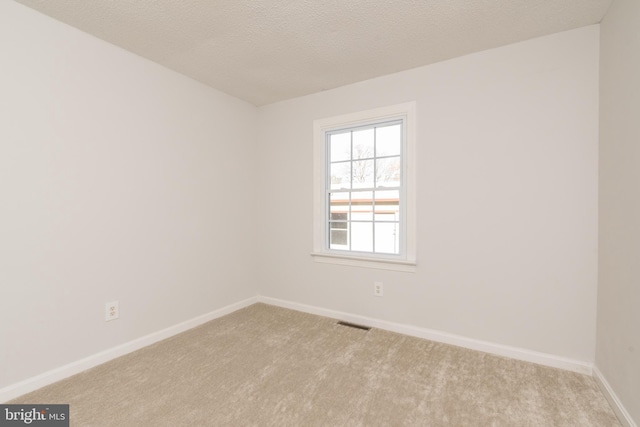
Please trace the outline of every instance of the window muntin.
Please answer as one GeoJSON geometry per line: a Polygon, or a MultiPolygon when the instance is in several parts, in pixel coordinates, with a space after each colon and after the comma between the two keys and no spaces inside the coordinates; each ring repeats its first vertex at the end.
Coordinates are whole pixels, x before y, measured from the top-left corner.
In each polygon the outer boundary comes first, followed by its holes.
{"type": "Polygon", "coordinates": [[[360,126],[356,126],[326,131],[325,136],[327,167],[325,187],[325,209],[327,221],[326,249],[348,253],[375,254],[398,256],[403,254],[404,191],[402,170],[405,132],[405,118],[398,118],[360,126]]]}

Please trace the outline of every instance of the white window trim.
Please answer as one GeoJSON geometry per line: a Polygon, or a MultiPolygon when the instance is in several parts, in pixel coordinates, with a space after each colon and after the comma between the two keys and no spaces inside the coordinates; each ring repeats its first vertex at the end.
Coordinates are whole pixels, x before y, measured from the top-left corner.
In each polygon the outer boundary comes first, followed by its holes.
{"type": "Polygon", "coordinates": [[[316,262],[410,272],[416,271],[416,193],[415,189],[416,177],[415,165],[416,153],[416,106],[414,101],[360,112],[320,119],[314,121],[314,145],[313,149],[314,165],[314,201],[313,226],[314,232],[312,256],[316,262]],[[403,155],[404,166],[405,204],[406,213],[405,222],[405,256],[382,256],[378,254],[360,256],[352,253],[342,254],[327,250],[325,246],[325,237],[327,225],[325,209],[326,161],[326,145],[325,132],[340,127],[350,127],[392,119],[405,116],[406,146],[403,155]]]}

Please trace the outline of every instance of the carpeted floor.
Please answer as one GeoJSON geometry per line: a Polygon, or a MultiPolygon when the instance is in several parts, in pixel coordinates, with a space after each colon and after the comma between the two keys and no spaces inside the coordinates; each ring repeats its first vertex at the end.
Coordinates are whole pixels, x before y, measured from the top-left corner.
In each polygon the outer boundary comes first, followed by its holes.
{"type": "Polygon", "coordinates": [[[9,403],[69,403],[71,412],[71,425],[76,427],[103,426],[437,426],[620,426],[615,415],[591,377],[375,329],[365,331],[337,325],[335,320],[261,304],[256,304],[244,309],[21,397],[9,403]]]}

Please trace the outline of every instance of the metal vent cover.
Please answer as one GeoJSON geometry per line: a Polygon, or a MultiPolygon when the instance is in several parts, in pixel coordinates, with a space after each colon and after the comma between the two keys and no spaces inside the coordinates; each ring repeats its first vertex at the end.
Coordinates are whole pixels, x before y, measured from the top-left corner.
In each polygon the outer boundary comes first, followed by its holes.
{"type": "Polygon", "coordinates": [[[337,324],[339,325],[362,330],[368,331],[372,328],[365,326],[343,321],[338,321],[337,324]]]}

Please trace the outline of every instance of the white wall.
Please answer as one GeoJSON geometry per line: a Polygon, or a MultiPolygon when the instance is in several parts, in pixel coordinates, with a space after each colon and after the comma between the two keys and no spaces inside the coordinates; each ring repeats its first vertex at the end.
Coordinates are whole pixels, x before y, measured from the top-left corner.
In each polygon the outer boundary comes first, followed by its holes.
{"type": "Polygon", "coordinates": [[[460,335],[588,362],[594,361],[597,278],[598,80],[599,26],[591,26],[480,53],[260,108],[259,120],[259,180],[261,216],[260,292],[266,296],[460,335]],[[418,268],[414,274],[314,263],[312,256],[312,125],[314,119],[417,100],[418,268]],[[384,298],[372,297],[374,279],[384,283],[384,298]]]}
{"type": "Polygon", "coordinates": [[[256,294],[253,278],[252,173],[257,113],[258,109],[10,1],[1,1],[0,14],[0,388],[256,294]],[[116,299],[120,301],[121,319],[105,323],[104,303],[116,299]]]}
{"type": "Polygon", "coordinates": [[[640,291],[640,58],[640,3],[636,0],[615,0],[601,25],[601,58],[600,161],[600,244],[597,343],[596,365],[635,422],[640,425],[640,291]]]}

